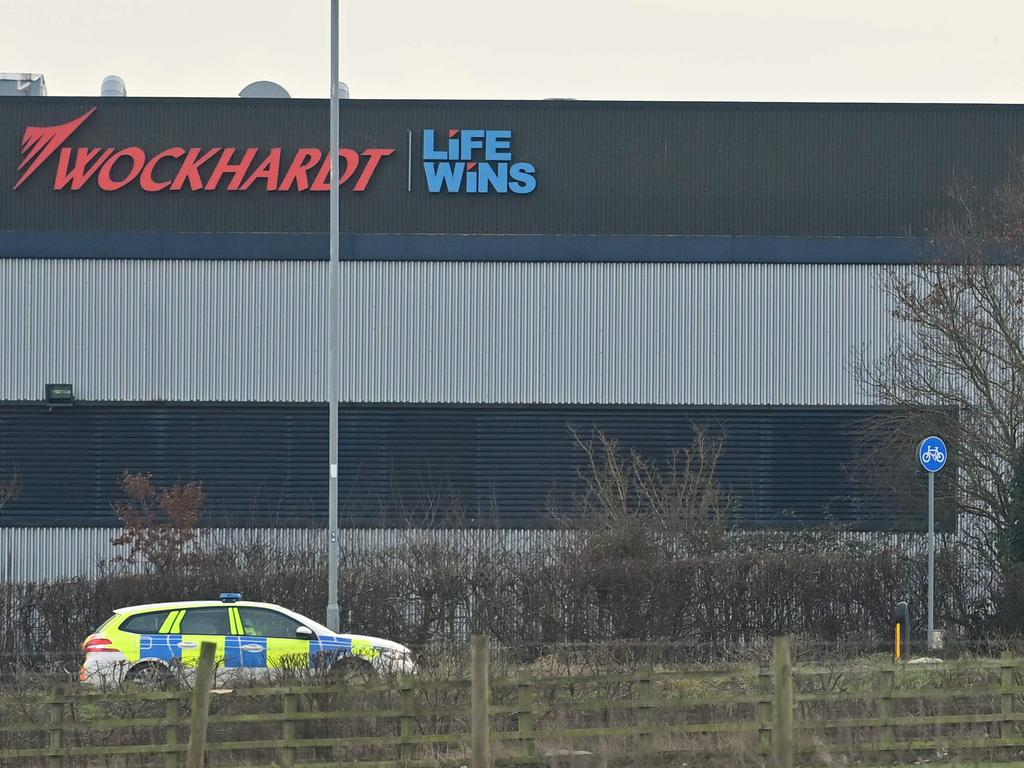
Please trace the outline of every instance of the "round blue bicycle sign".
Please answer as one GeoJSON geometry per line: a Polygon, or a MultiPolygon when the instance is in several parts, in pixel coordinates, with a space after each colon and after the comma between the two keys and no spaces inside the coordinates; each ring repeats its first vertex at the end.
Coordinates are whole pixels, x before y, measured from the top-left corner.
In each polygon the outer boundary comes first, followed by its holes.
{"type": "Polygon", "coordinates": [[[926,471],[934,473],[937,472],[943,468],[948,458],[948,454],[946,446],[943,440],[936,436],[930,436],[921,441],[919,448],[919,460],[926,471]]]}

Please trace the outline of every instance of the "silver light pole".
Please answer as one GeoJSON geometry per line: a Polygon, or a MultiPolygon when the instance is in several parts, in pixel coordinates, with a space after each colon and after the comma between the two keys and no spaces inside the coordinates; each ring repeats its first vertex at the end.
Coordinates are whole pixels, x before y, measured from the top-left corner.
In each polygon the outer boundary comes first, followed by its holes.
{"type": "Polygon", "coordinates": [[[331,15],[330,152],[330,186],[329,199],[330,215],[328,336],[327,355],[329,410],[329,520],[328,603],[326,611],[326,625],[334,632],[340,631],[340,616],[338,598],[339,545],[338,518],[338,374],[337,355],[339,323],[338,317],[340,208],[339,163],[340,138],[339,133],[339,0],[331,0],[331,15]]]}

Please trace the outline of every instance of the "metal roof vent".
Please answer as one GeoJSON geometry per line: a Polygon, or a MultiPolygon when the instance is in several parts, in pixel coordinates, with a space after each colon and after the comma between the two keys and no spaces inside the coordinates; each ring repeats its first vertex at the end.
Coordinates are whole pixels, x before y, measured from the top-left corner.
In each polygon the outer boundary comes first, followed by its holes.
{"type": "Polygon", "coordinates": [[[102,80],[100,97],[123,97],[127,96],[125,81],[120,76],[114,75],[108,75],[102,80]]]}
{"type": "Polygon", "coordinates": [[[350,99],[350,93],[349,88],[347,84],[341,81],[338,82],[339,99],[350,99]]]}
{"type": "Polygon", "coordinates": [[[0,73],[0,96],[47,96],[47,91],[44,76],[40,74],[22,73],[0,73]]]}
{"type": "Polygon", "coordinates": [[[243,88],[238,95],[243,98],[290,98],[290,94],[283,86],[271,81],[262,80],[251,83],[243,88]]]}

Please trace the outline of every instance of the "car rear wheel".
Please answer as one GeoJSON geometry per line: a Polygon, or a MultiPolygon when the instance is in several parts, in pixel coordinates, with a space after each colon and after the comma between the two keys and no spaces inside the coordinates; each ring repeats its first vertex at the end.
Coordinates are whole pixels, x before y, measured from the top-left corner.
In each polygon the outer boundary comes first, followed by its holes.
{"type": "Polygon", "coordinates": [[[174,676],[166,666],[155,662],[143,662],[132,667],[128,672],[125,678],[126,682],[146,687],[163,689],[168,687],[174,683],[174,676]]]}

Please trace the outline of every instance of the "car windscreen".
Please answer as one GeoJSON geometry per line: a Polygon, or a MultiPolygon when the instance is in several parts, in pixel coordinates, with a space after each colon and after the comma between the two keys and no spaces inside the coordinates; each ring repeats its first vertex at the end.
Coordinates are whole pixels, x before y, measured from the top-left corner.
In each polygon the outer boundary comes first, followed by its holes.
{"type": "Polygon", "coordinates": [[[295,639],[297,635],[297,629],[303,625],[298,621],[289,616],[269,609],[249,607],[242,607],[238,608],[243,630],[245,635],[252,636],[295,639]]]}

